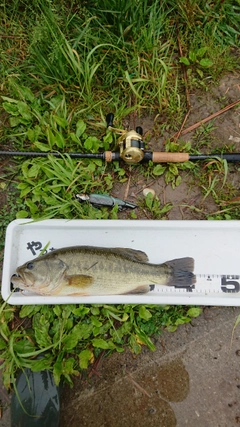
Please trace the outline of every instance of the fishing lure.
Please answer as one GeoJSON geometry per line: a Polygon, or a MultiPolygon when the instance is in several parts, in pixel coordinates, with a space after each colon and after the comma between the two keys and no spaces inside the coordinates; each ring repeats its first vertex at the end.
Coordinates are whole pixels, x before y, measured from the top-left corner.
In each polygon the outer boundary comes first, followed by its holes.
{"type": "Polygon", "coordinates": [[[91,195],[83,194],[78,194],[74,197],[80,202],[84,202],[87,201],[96,207],[103,207],[101,206],[113,207],[117,205],[119,210],[124,210],[122,209],[128,208],[133,209],[137,207],[137,205],[132,203],[132,202],[121,200],[123,199],[116,198],[109,195],[103,194],[89,194],[91,195]]]}

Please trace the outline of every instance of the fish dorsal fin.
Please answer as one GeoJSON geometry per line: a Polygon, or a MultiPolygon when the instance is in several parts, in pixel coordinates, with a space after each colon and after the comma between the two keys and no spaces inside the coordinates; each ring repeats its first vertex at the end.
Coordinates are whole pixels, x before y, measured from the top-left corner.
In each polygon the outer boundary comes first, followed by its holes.
{"type": "Polygon", "coordinates": [[[71,286],[71,287],[79,289],[80,288],[86,288],[91,286],[93,282],[93,278],[92,276],[84,275],[70,275],[66,277],[67,282],[67,286],[71,286]]]}
{"type": "Polygon", "coordinates": [[[127,257],[132,260],[140,262],[147,262],[149,261],[148,257],[146,253],[142,251],[129,248],[115,248],[111,251],[124,255],[123,256],[127,257]]]}

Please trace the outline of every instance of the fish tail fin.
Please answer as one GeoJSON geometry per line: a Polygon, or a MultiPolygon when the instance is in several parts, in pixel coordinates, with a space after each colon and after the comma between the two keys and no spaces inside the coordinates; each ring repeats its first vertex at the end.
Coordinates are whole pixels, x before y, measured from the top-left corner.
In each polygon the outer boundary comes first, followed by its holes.
{"type": "Polygon", "coordinates": [[[172,273],[170,278],[167,284],[167,286],[173,286],[176,288],[187,287],[191,287],[195,282],[196,284],[196,277],[193,272],[194,268],[194,259],[189,257],[185,257],[185,258],[176,259],[166,262],[166,265],[172,269],[172,273]]]}

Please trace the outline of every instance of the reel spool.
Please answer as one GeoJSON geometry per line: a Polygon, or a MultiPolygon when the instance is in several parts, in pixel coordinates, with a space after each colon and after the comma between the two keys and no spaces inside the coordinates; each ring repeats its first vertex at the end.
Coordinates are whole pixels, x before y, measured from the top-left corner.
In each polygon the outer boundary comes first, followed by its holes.
{"type": "MultiPolygon", "coordinates": [[[[144,143],[140,135],[137,131],[131,130],[121,137],[120,138],[118,142],[119,146],[120,153],[120,157],[128,164],[133,164],[138,163],[142,161],[144,157],[144,143]]],[[[138,131],[142,128],[137,128],[138,131]]]]}

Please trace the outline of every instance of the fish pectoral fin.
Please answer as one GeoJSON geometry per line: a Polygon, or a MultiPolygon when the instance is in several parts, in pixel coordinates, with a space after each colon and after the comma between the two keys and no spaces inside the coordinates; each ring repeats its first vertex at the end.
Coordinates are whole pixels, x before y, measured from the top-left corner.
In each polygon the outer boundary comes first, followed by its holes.
{"type": "Polygon", "coordinates": [[[88,275],[72,275],[70,276],[66,276],[67,284],[67,286],[71,286],[71,287],[79,289],[80,288],[85,288],[90,286],[93,282],[93,277],[88,275]]]}
{"type": "Polygon", "coordinates": [[[142,294],[147,293],[152,290],[154,289],[151,287],[155,285],[142,285],[144,286],[139,286],[134,289],[130,291],[125,293],[126,294],[142,294]]]}

